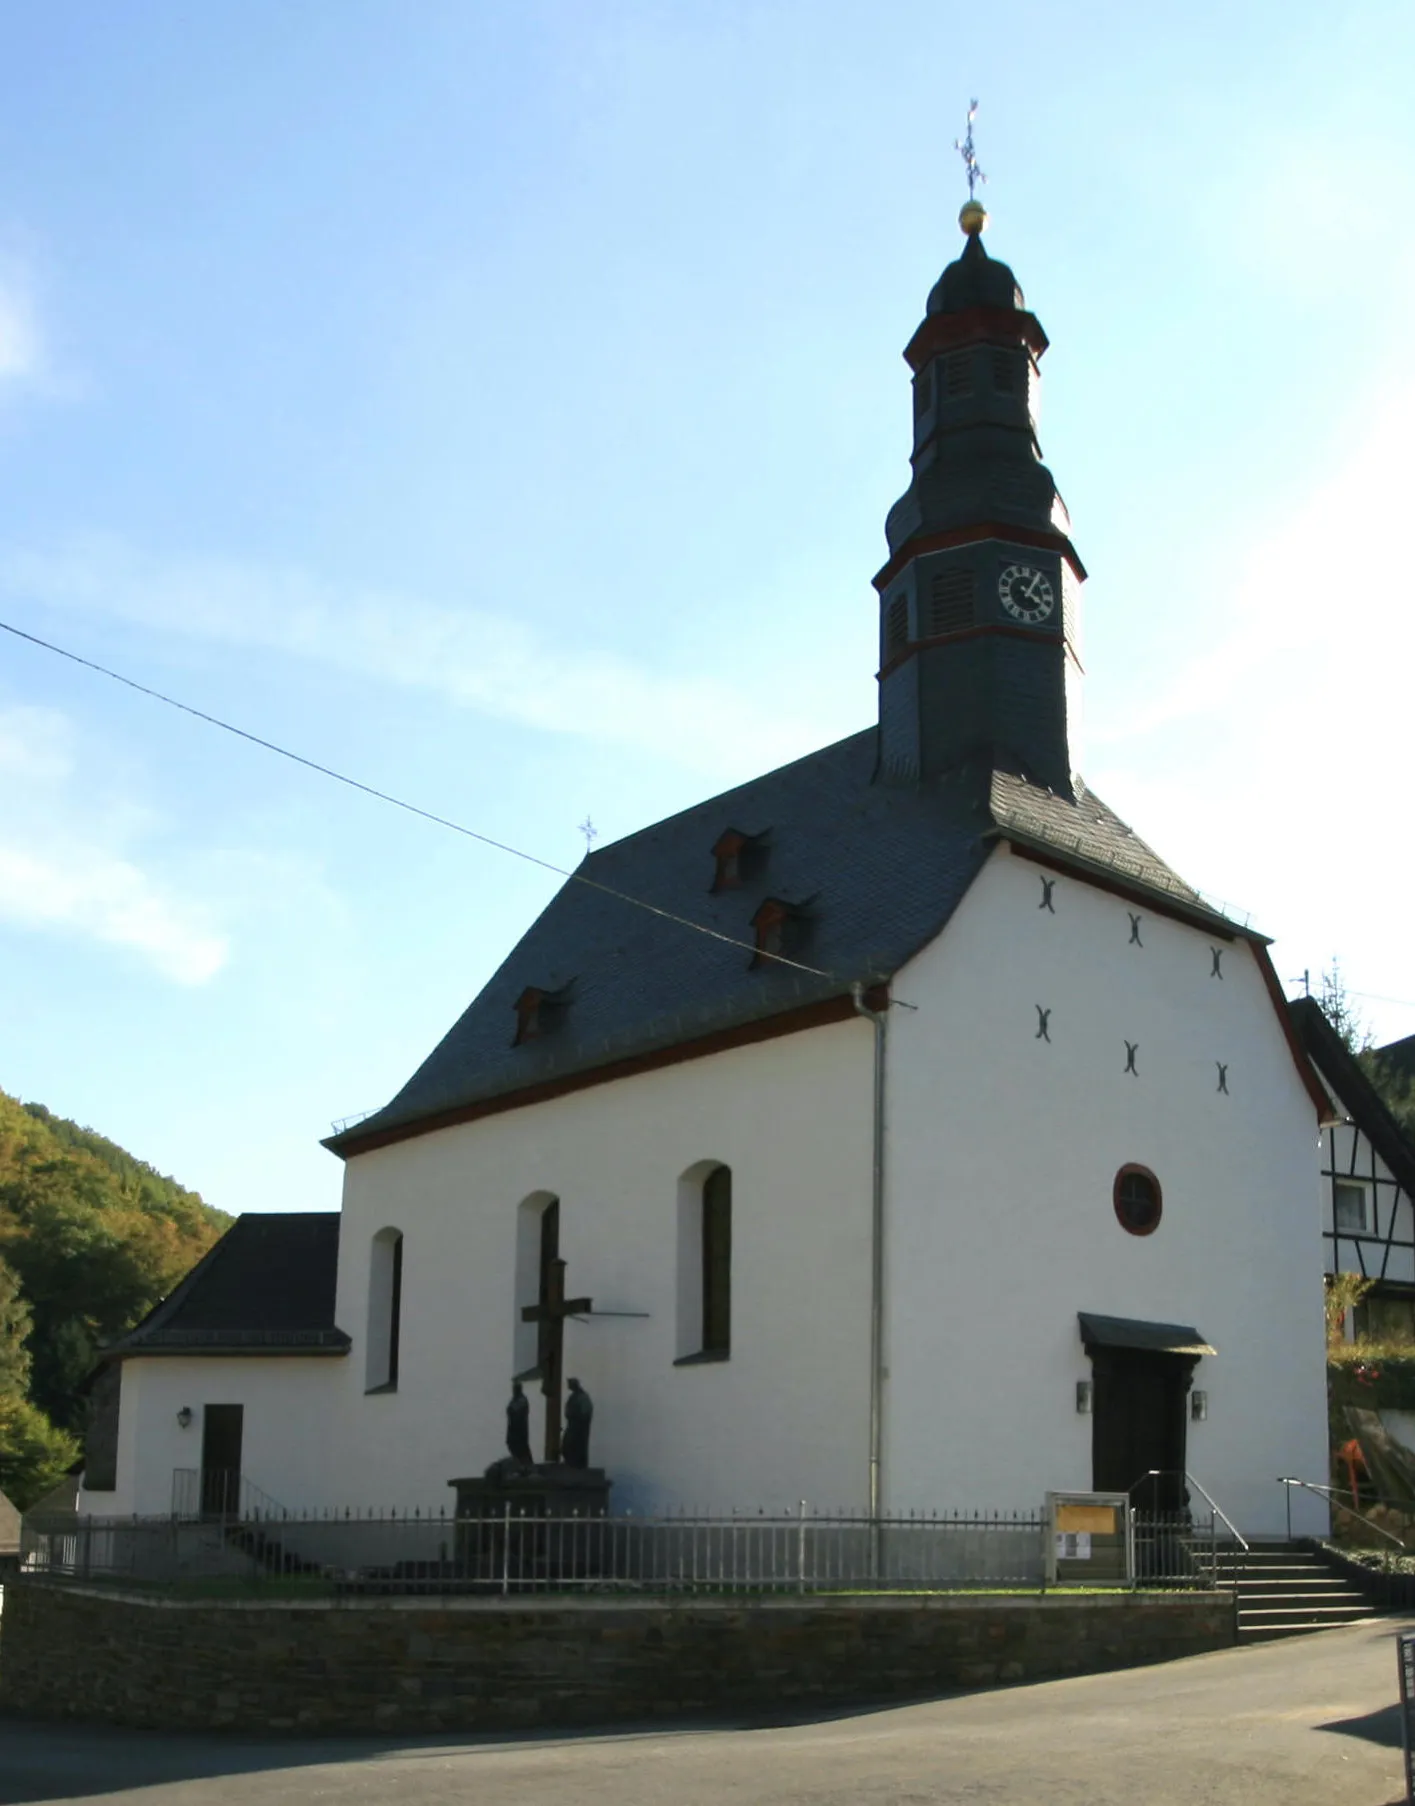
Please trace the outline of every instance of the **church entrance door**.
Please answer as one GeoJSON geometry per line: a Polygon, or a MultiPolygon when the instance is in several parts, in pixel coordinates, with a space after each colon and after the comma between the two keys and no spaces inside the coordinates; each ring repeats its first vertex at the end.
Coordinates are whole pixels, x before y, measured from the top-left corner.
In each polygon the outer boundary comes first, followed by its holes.
{"type": "Polygon", "coordinates": [[[1129,1493],[1136,1510],[1166,1513],[1182,1512],[1187,1502],[1185,1483],[1187,1393],[1194,1360],[1186,1356],[1120,1347],[1093,1348],[1093,1485],[1096,1490],[1129,1493]]]}
{"type": "Polygon", "coordinates": [[[201,1461],[201,1510],[204,1517],[228,1517],[236,1515],[239,1509],[243,1430],[243,1406],[239,1404],[207,1404],[204,1409],[201,1461]]]}

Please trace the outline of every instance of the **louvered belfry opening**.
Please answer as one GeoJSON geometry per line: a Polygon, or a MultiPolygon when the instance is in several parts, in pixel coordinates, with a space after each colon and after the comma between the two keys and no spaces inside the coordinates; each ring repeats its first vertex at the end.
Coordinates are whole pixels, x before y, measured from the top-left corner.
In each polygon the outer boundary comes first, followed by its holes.
{"type": "Polygon", "coordinates": [[[886,655],[890,655],[902,649],[908,642],[908,602],[906,596],[898,596],[890,602],[886,617],[885,647],[886,655]]]}
{"type": "Polygon", "coordinates": [[[929,636],[938,636],[972,627],[976,617],[975,607],[977,584],[976,572],[969,567],[954,567],[934,574],[930,586],[928,629],[929,636]]]}

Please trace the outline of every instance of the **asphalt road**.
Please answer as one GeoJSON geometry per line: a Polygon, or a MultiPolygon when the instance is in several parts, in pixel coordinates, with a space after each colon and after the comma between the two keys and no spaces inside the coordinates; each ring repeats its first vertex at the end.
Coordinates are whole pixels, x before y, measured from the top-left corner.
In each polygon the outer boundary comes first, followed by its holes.
{"type": "Polygon", "coordinates": [[[736,1806],[902,1806],[925,1801],[1060,1806],[1383,1806],[1403,1799],[1393,1630],[1388,1620],[1126,1672],[962,1695],[911,1706],[766,1727],[684,1728],[512,1740],[353,1741],[164,1737],[0,1720],[0,1803],[103,1800],[110,1806],[291,1806],[321,1801],[367,1806],[529,1806],[563,1799],[577,1806],[736,1806]]]}

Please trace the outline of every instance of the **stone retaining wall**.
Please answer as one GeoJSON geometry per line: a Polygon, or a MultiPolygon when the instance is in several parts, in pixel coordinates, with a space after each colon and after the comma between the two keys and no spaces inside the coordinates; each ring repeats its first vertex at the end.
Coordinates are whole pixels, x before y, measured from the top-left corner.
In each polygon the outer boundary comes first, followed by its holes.
{"type": "Polygon", "coordinates": [[[400,1600],[375,1607],[334,1602],[188,1602],[33,1582],[7,1586],[0,1652],[0,1707],[15,1713],[162,1728],[416,1732],[586,1726],[667,1716],[746,1715],[924,1697],[955,1688],[1123,1667],[1230,1645],[1237,1639],[1232,1595],[1178,1595],[650,1601],[400,1600]]]}

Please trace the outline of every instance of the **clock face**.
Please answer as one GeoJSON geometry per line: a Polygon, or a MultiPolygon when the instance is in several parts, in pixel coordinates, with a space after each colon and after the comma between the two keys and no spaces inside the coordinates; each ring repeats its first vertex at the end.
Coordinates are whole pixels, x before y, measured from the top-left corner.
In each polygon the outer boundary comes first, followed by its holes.
{"type": "Polygon", "coordinates": [[[1004,569],[998,581],[999,598],[1005,610],[1015,619],[1027,624],[1037,624],[1051,615],[1055,601],[1052,584],[1044,573],[1026,564],[1014,563],[1004,569]]]}

